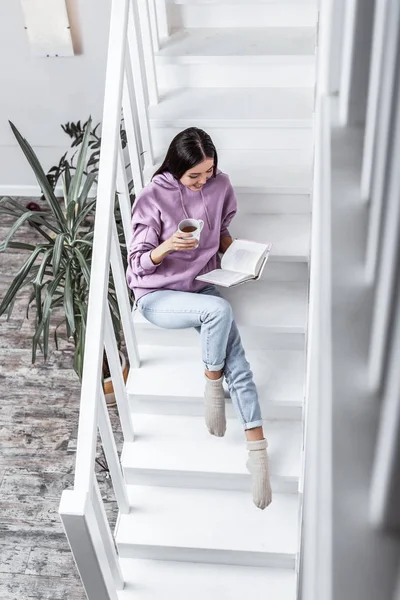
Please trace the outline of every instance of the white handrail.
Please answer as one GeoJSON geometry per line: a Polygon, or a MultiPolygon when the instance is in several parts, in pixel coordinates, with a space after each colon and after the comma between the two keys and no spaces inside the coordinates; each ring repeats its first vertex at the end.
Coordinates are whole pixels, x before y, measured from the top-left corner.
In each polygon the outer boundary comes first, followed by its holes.
{"type": "Polygon", "coordinates": [[[107,62],[101,149],[92,260],[85,348],[80,410],[74,488],[80,490],[90,492],[92,488],[97,434],[97,414],[100,391],[104,333],[104,319],[109,279],[110,246],[111,238],[111,225],[114,215],[116,168],[120,133],[122,86],[125,61],[126,36],[129,4],[129,0],[120,0],[112,2],[110,22],[109,50],[107,62]]]}
{"type": "Polygon", "coordinates": [[[331,172],[330,139],[331,118],[330,109],[330,81],[332,4],[331,0],[324,0],[321,4],[319,37],[317,88],[315,110],[314,180],[312,206],[310,280],[308,323],[307,328],[307,367],[304,420],[303,472],[300,483],[300,491],[302,495],[301,521],[302,525],[299,572],[299,599],[304,600],[331,600],[332,594],[332,388],[331,258],[331,172]]]}

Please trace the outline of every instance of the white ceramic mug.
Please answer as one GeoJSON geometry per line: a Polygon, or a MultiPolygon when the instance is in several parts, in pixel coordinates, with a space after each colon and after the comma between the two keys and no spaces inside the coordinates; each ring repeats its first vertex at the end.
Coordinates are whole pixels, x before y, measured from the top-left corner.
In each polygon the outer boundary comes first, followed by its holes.
{"type": "Polygon", "coordinates": [[[178,227],[178,231],[185,233],[191,233],[192,237],[200,241],[200,235],[204,225],[204,221],[200,219],[201,220],[191,219],[185,219],[179,223],[178,227]],[[196,228],[192,231],[186,232],[183,230],[187,228],[196,228]]]}

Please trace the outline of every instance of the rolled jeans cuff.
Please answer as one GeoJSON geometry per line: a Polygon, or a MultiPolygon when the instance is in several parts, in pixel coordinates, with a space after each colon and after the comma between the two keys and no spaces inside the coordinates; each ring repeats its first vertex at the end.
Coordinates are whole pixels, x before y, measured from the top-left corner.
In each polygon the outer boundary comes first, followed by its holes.
{"type": "Polygon", "coordinates": [[[244,430],[255,429],[253,428],[262,427],[263,425],[263,420],[262,419],[252,422],[243,424],[244,430]]]}
{"type": "Polygon", "coordinates": [[[216,365],[212,365],[205,363],[204,362],[205,368],[206,370],[212,372],[220,371],[223,370],[225,363],[218,364],[216,365]]]}

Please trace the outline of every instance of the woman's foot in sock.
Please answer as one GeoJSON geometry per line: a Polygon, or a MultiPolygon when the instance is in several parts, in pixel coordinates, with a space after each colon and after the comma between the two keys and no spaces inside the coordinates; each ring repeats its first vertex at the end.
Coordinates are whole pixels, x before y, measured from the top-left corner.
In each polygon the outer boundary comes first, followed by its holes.
{"type": "Polygon", "coordinates": [[[259,509],[264,509],[272,502],[272,494],[270,482],[267,449],[267,439],[252,441],[247,441],[247,448],[249,452],[249,457],[247,463],[247,467],[252,476],[252,490],[254,503],[259,509]]]}
{"type": "Polygon", "coordinates": [[[218,437],[223,437],[225,433],[226,429],[225,400],[225,395],[223,385],[223,375],[220,379],[212,380],[205,376],[206,381],[204,399],[205,397],[205,420],[209,433],[218,437]]]}

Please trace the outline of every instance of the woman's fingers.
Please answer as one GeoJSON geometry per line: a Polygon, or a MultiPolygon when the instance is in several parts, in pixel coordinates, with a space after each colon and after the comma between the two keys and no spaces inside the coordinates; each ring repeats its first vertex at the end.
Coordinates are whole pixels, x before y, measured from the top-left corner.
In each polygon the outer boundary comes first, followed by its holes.
{"type": "Polygon", "coordinates": [[[179,231],[175,233],[173,237],[176,239],[193,239],[193,237],[191,233],[187,233],[179,232],[179,231]]]}

